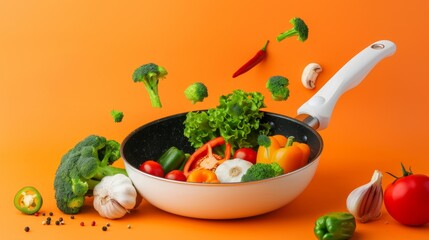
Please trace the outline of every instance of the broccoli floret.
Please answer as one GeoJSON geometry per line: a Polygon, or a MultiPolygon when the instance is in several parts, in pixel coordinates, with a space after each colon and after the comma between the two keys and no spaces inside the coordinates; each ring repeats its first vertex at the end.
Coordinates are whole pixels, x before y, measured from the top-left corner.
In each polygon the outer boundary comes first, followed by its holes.
{"type": "Polygon", "coordinates": [[[134,72],[132,77],[134,82],[143,82],[146,89],[149,95],[152,107],[161,108],[162,106],[158,92],[158,86],[159,80],[165,77],[168,73],[165,68],[153,63],[149,63],[141,66],[137,68],[134,72]]]}
{"type": "Polygon", "coordinates": [[[57,169],[54,181],[55,196],[57,207],[63,212],[67,214],[75,214],[79,212],[85,201],[85,196],[91,196],[93,188],[99,183],[104,176],[114,175],[120,173],[127,175],[125,169],[110,166],[120,157],[120,144],[113,140],[107,140],[103,137],[94,135],[90,135],[78,143],[75,147],[71,149],[63,156],[57,169]]]}
{"type": "Polygon", "coordinates": [[[273,76],[267,81],[266,86],[266,88],[270,91],[272,99],[276,101],[282,101],[286,100],[289,96],[289,91],[288,87],[289,81],[288,79],[282,76],[273,76]]]}
{"type": "Polygon", "coordinates": [[[242,177],[241,181],[244,182],[256,181],[270,178],[278,176],[282,174],[283,174],[283,170],[278,163],[274,162],[272,163],[257,163],[251,166],[247,171],[242,177]]]}
{"type": "Polygon", "coordinates": [[[192,102],[194,104],[198,102],[202,102],[204,99],[204,98],[208,97],[208,90],[206,86],[201,82],[195,82],[186,88],[184,92],[186,98],[192,102]]]}
{"type": "Polygon", "coordinates": [[[284,172],[283,168],[276,162],[273,162],[270,164],[273,169],[275,173],[274,177],[275,176],[279,176],[283,174],[284,172]]]}
{"type": "Polygon", "coordinates": [[[279,42],[285,39],[286,38],[294,36],[298,36],[298,40],[302,42],[306,41],[308,37],[308,31],[309,33],[308,27],[304,21],[300,18],[296,17],[290,20],[290,22],[293,26],[293,28],[289,30],[284,32],[277,36],[277,41],[279,42]]]}
{"type": "Polygon", "coordinates": [[[114,122],[121,122],[124,116],[123,112],[118,110],[112,110],[111,113],[112,118],[113,116],[114,122]]]}

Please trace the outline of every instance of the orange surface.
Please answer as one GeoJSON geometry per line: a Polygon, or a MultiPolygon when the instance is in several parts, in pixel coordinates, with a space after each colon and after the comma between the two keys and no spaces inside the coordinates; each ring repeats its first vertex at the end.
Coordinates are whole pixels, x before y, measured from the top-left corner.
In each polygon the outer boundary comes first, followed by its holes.
{"type": "MultiPolygon", "coordinates": [[[[312,232],[314,220],[319,216],[330,211],[344,211],[346,196],[356,187],[367,182],[375,169],[400,173],[399,162],[413,167],[414,172],[429,174],[427,150],[429,133],[427,60],[429,56],[427,5],[424,1],[316,1],[159,1],[1,1],[0,6],[0,135],[0,154],[3,168],[1,172],[0,231],[3,239],[148,239],[155,236],[159,239],[315,239],[312,232]],[[320,132],[326,144],[317,173],[310,185],[300,197],[282,209],[262,216],[247,219],[224,221],[212,221],[183,218],[163,212],[145,202],[132,214],[114,221],[101,218],[89,203],[73,221],[57,210],[54,200],[53,179],[60,157],[78,141],[92,133],[122,141],[127,134],[144,123],[179,112],[214,107],[220,95],[239,88],[249,91],[259,91],[266,95],[267,110],[293,116],[298,108],[315,92],[303,88],[300,83],[301,70],[310,62],[318,62],[325,68],[318,79],[317,88],[321,87],[339,68],[358,52],[373,42],[387,38],[397,44],[397,53],[377,65],[361,85],[344,95],[337,104],[329,127],[320,132]],[[54,212],[54,218],[62,216],[67,220],[64,226],[45,226],[40,223],[45,218],[20,214],[13,206],[13,197],[16,191],[26,185],[34,185],[44,196],[43,212],[54,212]],[[168,77],[160,83],[160,93],[164,108],[152,109],[143,86],[132,82],[131,75],[135,68],[146,62],[157,62],[169,71],[168,77]],[[291,98],[286,102],[273,102],[263,84],[271,75],[284,75],[290,79],[291,98]],[[305,44],[290,38],[279,43],[274,40],[277,34],[289,28],[289,19],[296,16],[303,18],[310,27],[309,39],[305,44]],[[232,73],[257,51],[267,39],[271,40],[268,50],[268,58],[254,69],[239,78],[231,79],[232,73]],[[209,88],[209,98],[203,103],[193,105],[185,99],[182,92],[186,86],[195,81],[204,81],[209,88]],[[109,114],[112,109],[124,110],[125,116],[123,123],[114,123],[109,114]],[[101,231],[101,226],[109,221],[112,225],[107,232],[101,231]],[[97,227],[88,226],[93,220],[97,222],[97,227]],[[30,226],[31,232],[24,232],[24,226],[30,226]],[[81,221],[86,223],[85,227],[78,226],[81,221]]],[[[429,226],[411,228],[400,225],[388,215],[383,207],[383,216],[377,221],[358,225],[354,239],[429,239],[429,226]]],[[[384,187],[394,179],[386,175],[383,180],[384,187]]],[[[222,207],[222,202],[208,207],[222,207]]]]}

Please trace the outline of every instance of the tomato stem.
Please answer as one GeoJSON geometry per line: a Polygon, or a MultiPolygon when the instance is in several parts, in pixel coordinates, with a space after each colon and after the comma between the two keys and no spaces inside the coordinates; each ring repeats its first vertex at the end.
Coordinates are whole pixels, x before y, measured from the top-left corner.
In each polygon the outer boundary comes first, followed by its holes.
{"type": "MultiPolygon", "coordinates": [[[[401,163],[401,167],[403,175],[402,177],[404,177],[408,176],[413,175],[413,173],[411,169],[411,167],[409,167],[409,171],[406,170],[404,165],[402,164],[404,163],[401,163]]],[[[395,180],[394,182],[398,179],[400,178],[396,176],[389,172],[385,172],[396,179],[395,180]]]]}
{"type": "Polygon", "coordinates": [[[412,167],[409,167],[409,171],[406,170],[402,162],[401,165],[401,166],[404,178],[406,176],[412,175],[413,174],[411,168],[412,167]]]}

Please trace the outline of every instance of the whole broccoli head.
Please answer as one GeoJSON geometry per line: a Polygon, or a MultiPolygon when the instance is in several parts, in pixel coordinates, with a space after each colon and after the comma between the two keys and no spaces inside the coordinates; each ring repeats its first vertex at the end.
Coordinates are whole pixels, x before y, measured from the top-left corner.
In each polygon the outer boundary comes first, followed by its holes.
{"type": "Polygon", "coordinates": [[[276,101],[282,101],[286,100],[289,96],[289,91],[288,86],[289,82],[288,79],[282,76],[274,76],[270,78],[269,79],[266,84],[267,89],[270,91],[272,99],[276,101]]]}
{"type": "Polygon", "coordinates": [[[195,82],[187,87],[184,92],[186,98],[192,102],[194,104],[198,102],[202,102],[204,99],[204,98],[208,97],[208,90],[204,83],[200,82],[195,82]]]}
{"type": "Polygon", "coordinates": [[[134,82],[143,82],[144,85],[149,95],[152,107],[161,108],[162,106],[158,92],[158,86],[159,80],[165,77],[168,73],[165,68],[153,63],[149,63],[141,66],[137,68],[134,72],[132,77],[134,82]]]}
{"type": "Polygon", "coordinates": [[[63,156],[57,169],[54,181],[55,196],[57,207],[63,212],[67,214],[75,214],[79,212],[85,201],[85,196],[91,196],[93,188],[99,183],[104,176],[114,175],[118,173],[127,174],[124,169],[111,166],[120,156],[120,144],[113,140],[107,140],[103,137],[94,135],[90,135],[78,143],[75,147],[71,149],[63,156]]]}
{"type": "Polygon", "coordinates": [[[296,17],[290,20],[290,22],[293,26],[293,28],[289,30],[284,32],[277,36],[277,41],[279,42],[285,39],[286,38],[294,36],[298,36],[298,40],[302,42],[306,41],[308,37],[308,33],[309,31],[308,27],[304,21],[300,18],[296,17]]]}
{"type": "Polygon", "coordinates": [[[271,162],[273,163],[257,163],[251,166],[247,171],[242,177],[241,181],[244,182],[256,181],[270,178],[278,176],[282,174],[283,174],[283,170],[280,165],[276,162],[271,162]]]}

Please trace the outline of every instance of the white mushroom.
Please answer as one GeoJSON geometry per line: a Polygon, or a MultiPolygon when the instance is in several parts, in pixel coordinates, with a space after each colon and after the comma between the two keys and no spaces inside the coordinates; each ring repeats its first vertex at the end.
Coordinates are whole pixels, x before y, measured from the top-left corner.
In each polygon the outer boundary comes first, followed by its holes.
{"type": "Polygon", "coordinates": [[[316,63],[310,63],[304,68],[301,79],[302,80],[302,84],[308,89],[314,89],[315,87],[315,83],[319,73],[323,70],[322,69],[320,65],[316,63]]]}

